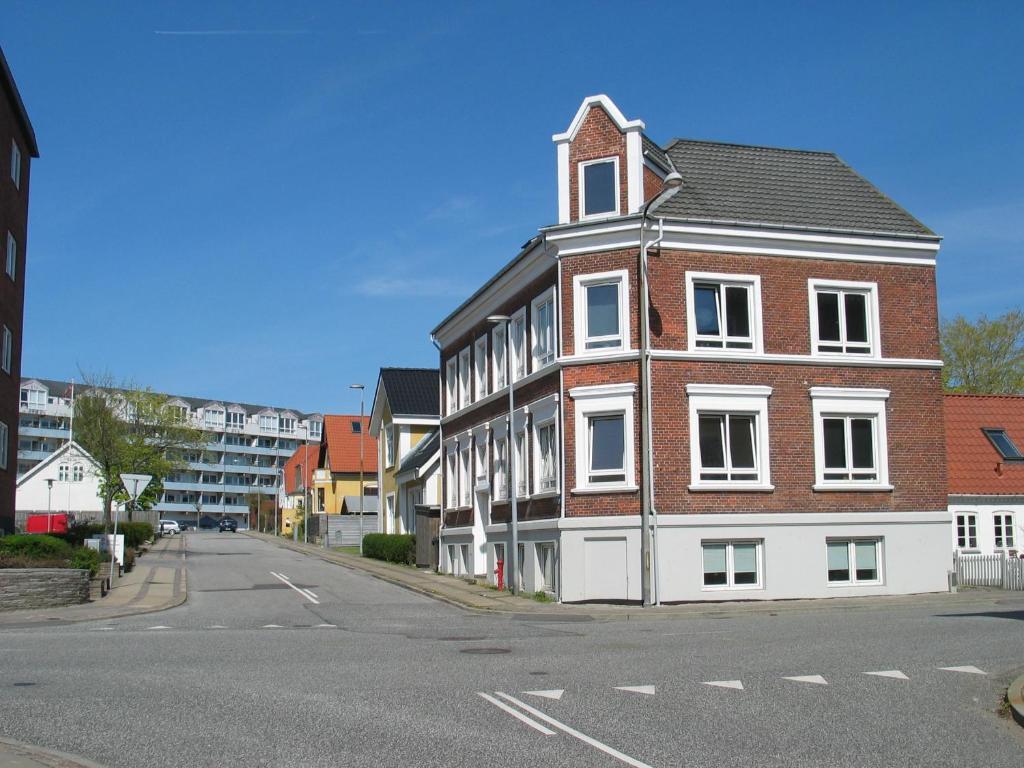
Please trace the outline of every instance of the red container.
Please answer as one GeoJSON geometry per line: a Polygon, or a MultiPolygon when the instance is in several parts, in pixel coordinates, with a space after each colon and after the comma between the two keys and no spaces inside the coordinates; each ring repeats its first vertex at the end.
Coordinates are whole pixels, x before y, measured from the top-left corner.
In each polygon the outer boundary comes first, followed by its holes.
{"type": "Polygon", "coordinates": [[[58,514],[36,514],[27,516],[26,527],[26,533],[66,533],[68,529],[67,513],[60,513],[58,514]]]}

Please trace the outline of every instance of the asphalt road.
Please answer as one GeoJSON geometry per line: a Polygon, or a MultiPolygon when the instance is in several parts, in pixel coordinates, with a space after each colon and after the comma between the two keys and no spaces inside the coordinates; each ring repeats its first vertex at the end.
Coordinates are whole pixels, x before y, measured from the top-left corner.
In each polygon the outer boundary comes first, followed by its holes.
{"type": "Polygon", "coordinates": [[[112,766],[815,766],[1021,766],[1024,761],[1024,730],[998,714],[999,698],[1010,678],[1024,671],[1024,595],[981,595],[977,605],[811,609],[727,616],[619,622],[549,621],[473,615],[346,569],[237,534],[193,533],[188,536],[188,602],[163,613],[75,625],[0,630],[0,735],[79,755],[112,766]]]}

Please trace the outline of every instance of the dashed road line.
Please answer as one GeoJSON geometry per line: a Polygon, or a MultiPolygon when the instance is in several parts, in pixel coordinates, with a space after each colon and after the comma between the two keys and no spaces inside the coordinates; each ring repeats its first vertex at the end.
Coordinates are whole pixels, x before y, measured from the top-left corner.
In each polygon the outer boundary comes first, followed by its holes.
{"type": "Polygon", "coordinates": [[[526,712],[573,737],[617,759],[622,762],[635,768],[652,768],[648,764],[644,763],[576,730],[565,724],[547,715],[543,712],[503,692],[496,692],[496,696],[519,707],[526,712]]]}
{"type": "Polygon", "coordinates": [[[560,700],[564,693],[564,689],[553,689],[551,690],[546,690],[524,691],[523,694],[534,696],[555,700],[560,700]]]}
{"type": "Polygon", "coordinates": [[[487,701],[516,718],[530,727],[548,736],[555,736],[555,732],[540,724],[506,704],[483,692],[477,694],[487,701]]]}
{"type": "Polygon", "coordinates": [[[655,686],[651,685],[643,685],[641,686],[616,686],[615,690],[653,696],[656,692],[655,686]]]}
{"type": "Polygon", "coordinates": [[[874,671],[864,672],[863,674],[881,677],[904,680],[909,680],[909,677],[900,670],[885,670],[883,671],[874,671]]]}
{"type": "Polygon", "coordinates": [[[738,680],[721,680],[719,681],[706,681],[702,683],[703,685],[738,690],[745,690],[742,681],[738,680]]]}
{"type": "Polygon", "coordinates": [[[170,629],[171,627],[163,625],[156,625],[158,626],[153,626],[146,628],[149,630],[163,630],[170,629]]]}
{"type": "Polygon", "coordinates": [[[966,666],[962,666],[940,667],[939,669],[943,671],[958,672],[983,675],[988,674],[975,666],[968,665],[966,666]]]}
{"type": "Polygon", "coordinates": [[[821,675],[807,675],[805,676],[793,676],[783,677],[782,679],[798,682],[800,682],[821,685],[828,685],[828,682],[821,675]]]}

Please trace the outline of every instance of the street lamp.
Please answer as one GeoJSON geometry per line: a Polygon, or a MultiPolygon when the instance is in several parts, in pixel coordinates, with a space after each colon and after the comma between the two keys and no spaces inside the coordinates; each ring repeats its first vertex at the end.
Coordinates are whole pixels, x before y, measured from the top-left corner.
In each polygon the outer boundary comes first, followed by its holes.
{"type": "Polygon", "coordinates": [[[51,478],[46,480],[48,492],[47,515],[51,515],[51,503],[52,491],[53,485],[55,481],[51,478]]]}
{"type": "Polygon", "coordinates": [[[360,459],[359,502],[359,550],[361,556],[363,553],[363,518],[364,476],[364,404],[365,386],[362,384],[353,384],[348,388],[359,390],[360,394],[360,431],[359,435],[360,459]]]}
{"type": "Polygon", "coordinates": [[[506,438],[506,454],[509,467],[509,482],[508,493],[510,502],[511,552],[506,554],[505,560],[510,564],[510,588],[514,595],[519,593],[518,577],[518,527],[515,448],[513,430],[514,400],[511,359],[510,316],[495,314],[487,317],[487,322],[493,325],[503,324],[505,339],[504,352],[505,356],[506,382],[508,389],[508,418],[506,438]]]}

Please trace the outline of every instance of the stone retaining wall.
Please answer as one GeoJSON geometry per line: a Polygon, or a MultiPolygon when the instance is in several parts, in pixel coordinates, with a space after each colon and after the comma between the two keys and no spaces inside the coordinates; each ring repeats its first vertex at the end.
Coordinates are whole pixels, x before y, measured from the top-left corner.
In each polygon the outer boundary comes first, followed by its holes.
{"type": "Polygon", "coordinates": [[[89,597],[89,571],[78,569],[39,569],[0,569],[0,611],[52,607],[88,602],[89,597]]]}

